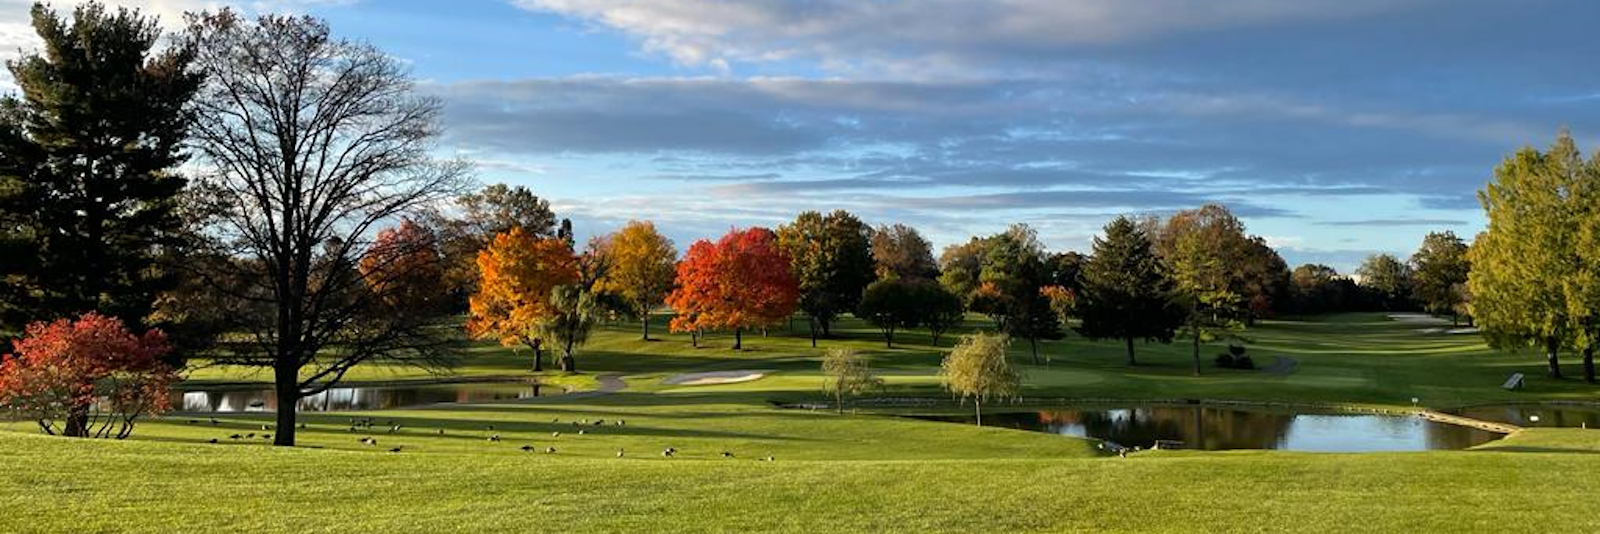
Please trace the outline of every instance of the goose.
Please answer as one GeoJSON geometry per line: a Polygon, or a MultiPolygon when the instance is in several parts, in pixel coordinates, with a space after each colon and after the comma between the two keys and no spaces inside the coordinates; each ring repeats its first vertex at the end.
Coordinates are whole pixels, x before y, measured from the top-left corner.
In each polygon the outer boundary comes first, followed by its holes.
{"type": "Polygon", "coordinates": [[[722,451],[720,455],[724,458],[733,458],[734,454],[728,451],[722,451]]]}
{"type": "Polygon", "coordinates": [[[550,454],[556,453],[557,452],[556,448],[552,447],[546,447],[545,452],[545,453],[550,454]]]}
{"type": "Polygon", "coordinates": [[[531,445],[525,445],[519,448],[523,451],[526,452],[531,452],[535,450],[535,449],[536,448],[531,445]]]}
{"type": "Polygon", "coordinates": [[[211,444],[215,444],[219,443],[219,440],[214,438],[213,438],[209,440],[210,445],[211,444]]]}
{"type": "Polygon", "coordinates": [[[556,432],[552,432],[552,437],[558,437],[562,434],[558,431],[554,431],[556,432]]]}
{"type": "Polygon", "coordinates": [[[487,441],[493,442],[497,442],[501,441],[501,438],[499,434],[496,434],[487,439],[489,440],[487,441]]]}
{"type": "Polygon", "coordinates": [[[390,453],[397,453],[401,452],[402,448],[402,447],[398,446],[389,450],[390,453]]]}
{"type": "Polygon", "coordinates": [[[625,452],[624,449],[620,448],[617,450],[616,457],[621,458],[625,456],[625,452]]]}

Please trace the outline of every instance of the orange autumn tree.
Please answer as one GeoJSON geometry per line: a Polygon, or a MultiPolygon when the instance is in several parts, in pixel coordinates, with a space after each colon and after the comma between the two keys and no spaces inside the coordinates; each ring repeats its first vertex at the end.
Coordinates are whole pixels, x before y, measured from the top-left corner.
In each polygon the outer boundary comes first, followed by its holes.
{"type": "Polygon", "coordinates": [[[678,268],[677,288],[667,299],[677,314],[670,325],[673,331],[695,333],[697,345],[700,330],[716,328],[733,329],[735,333],[735,350],[742,349],[742,331],[747,328],[764,326],[779,322],[794,313],[799,299],[798,283],[789,268],[790,258],[778,244],[776,234],[767,228],[732,230],[715,244],[702,240],[692,246],[678,268]]]}
{"type": "Polygon", "coordinates": [[[534,371],[542,371],[541,340],[536,334],[539,325],[556,313],[549,302],[554,287],[575,283],[578,279],[578,271],[572,250],[565,240],[557,238],[537,238],[519,227],[497,235],[488,247],[478,253],[477,264],[480,276],[477,293],[469,299],[470,315],[467,324],[468,333],[478,338],[496,338],[505,347],[525,345],[534,351],[534,371]]]}

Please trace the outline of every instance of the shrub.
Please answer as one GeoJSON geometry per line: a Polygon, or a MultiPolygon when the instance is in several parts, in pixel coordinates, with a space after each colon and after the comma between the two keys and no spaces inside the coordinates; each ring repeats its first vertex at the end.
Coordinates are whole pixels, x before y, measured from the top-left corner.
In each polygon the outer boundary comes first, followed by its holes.
{"type": "Polygon", "coordinates": [[[1256,368],[1252,358],[1248,356],[1240,356],[1233,361],[1236,369],[1243,369],[1252,370],[1256,368]]]}
{"type": "Polygon", "coordinates": [[[1240,345],[1236,345],[1230,344],[1228,347],[1228,351],[1232,356],[1237,357],[1243,356],[1246,352],[1246,347],[1240,345]]]}
{"type": "Polygon", "coordinates": [[[1218,355],[1215,360],[1216,367],[1223,368],[1233,368],[1236,363],[1234,357],[1227,353],[1223,353],[1218,355]]]}
{"type": "Polygon", "coordinates": [[[175,371],[162,359],[170,350],[165,334],[158,330],[147,331],[143,336],[133,336],[119,320],[88,312],[76,321],[63,319],[50,323],[34,323],[27,327],[23,338],[13,343],[14,353],[0,358],[0,405],[19,415],[36,421],[46,434],[79,437],[124,438],[131,434],[135,419],[146,413],[157,413],[168,408],[168,390],[177,379],[175,371]]]}

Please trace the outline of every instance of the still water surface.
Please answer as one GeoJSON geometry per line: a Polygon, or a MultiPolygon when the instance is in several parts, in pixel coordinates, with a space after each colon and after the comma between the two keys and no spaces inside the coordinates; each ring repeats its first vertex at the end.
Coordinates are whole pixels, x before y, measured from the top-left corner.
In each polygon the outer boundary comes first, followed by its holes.
{"type": "MultiPolygon", "coordinates": [[[[1271,409],[1255,409],[1184,406],[1136,406],[1107,408],[1081,407],[1015,413],[985,414],[983,421],[986,425],[1105,440],[1128,447],[1150,448],[1157,440],[1182,442],[1184,448],[1209,450],[1264,449],[1325,452],[1353,452],[1455,450],[1482,444],[1503,437],[1498,434],[1425,420],[1412,416],[1324,413],[1271,409]]],[[[959,416],[919,416],[920,419],[972,423],[973,415],[959,416]]]]}
{"type": "MultiPolygon", "coordinates": [[[[322,393],[301,399],[297,404],[300,411],[315,412],[327,411],[388,409],[442,403],[467,403],[561,395],[565,393],[564,388],[523,383],[459,383],[408,386],[336,387],[322,393]]],[[[174,390],[173,397],[175,408],[188,412],[261,412],[274,411],[278,404],[273,390],[257,388],[220,389],[174,390]]]]}

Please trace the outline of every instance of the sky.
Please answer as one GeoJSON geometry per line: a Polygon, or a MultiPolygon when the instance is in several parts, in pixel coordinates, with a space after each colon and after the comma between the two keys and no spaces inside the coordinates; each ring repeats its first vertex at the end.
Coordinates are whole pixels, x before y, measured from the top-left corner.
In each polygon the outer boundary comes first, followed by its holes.
{"type": "MultiPolygon", "coordinates": [[[[1225,204],[1294,264],[1318,261],[1348,272],[1370,253],[1410,254],[1429,231],[1450,230],[1470,239],[1484,224],[1475,196],[1501,159],[1524,145],[1545,146],[1565,127],[1586,150],[1600,143],[1599,1],[1573,0],[258,0],[232,3],[243,10],[305,13],[325,18],[339,36],[370,42],[412,67],[420,90],[441,97],[445,106],[441,155],[474,161],[480,181],[527,186],[573,220],[580,235],[610,232],[629,219],[651,219],[681,247],[736,227],[780,225],[802,210],[848,209],[872,224],[909,223],[941,247],[1027,222],[1051,249],[1087,251],[1102,226],[1117,215],[1167,214],[1213,201],[1225,204]]],[[[0,0],[0,52],[34,47],[24,0],[0,0]]],[[[224,4],[199,0],[118,0],[176,23],[184,11],[224,4]]]]}

